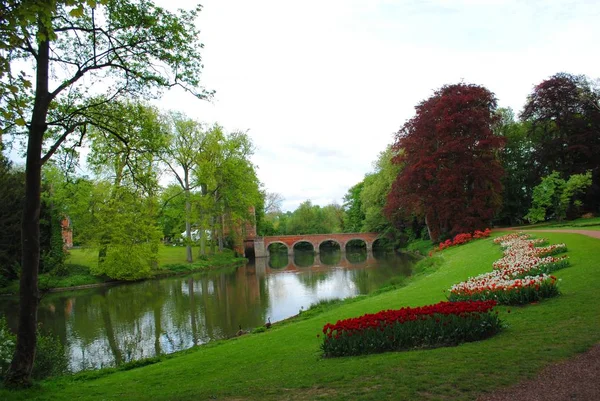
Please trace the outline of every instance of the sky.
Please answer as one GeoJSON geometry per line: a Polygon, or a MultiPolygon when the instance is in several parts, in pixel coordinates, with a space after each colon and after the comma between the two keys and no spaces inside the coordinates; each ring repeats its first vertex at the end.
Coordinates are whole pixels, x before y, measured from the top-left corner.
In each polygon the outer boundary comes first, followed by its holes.
{"type": "MultiPolygon", "coordinates": [[[[220,123],[227,131],[246,130],[256,147],[252,159],[264,188],[283,196],[282,210],[293,210],[306,199],[322,206],[332,203],[342,204],[348,189],[363,179],[380,153],[394,141],[394,135],[407,120],[414,116],[414,107],[443,85],[461,82],[483,85],[496,95],[499,107],[511,107],[517,114],[535,85],[559,72],[584,74],[593,79],[600,78],[598,43],[600,36],[600,1],[504,0],[308,0],[301,1],[270,0],[200,0],[203,8],[198,18],[204,68],[201,78],[204,88],[216,91],[212,101],[199,100],[181,90],[170,90],[154,103],[164,110],[178,110],[206,124],[220,123]]],[[[158,4],[170,10],[193,7],[197,3],[187,0],[154,0],[158,4]]]]}
{"type": "MultiPolygon", "coordinates": [[[[600,1],[427,0],[349,0],[289,1],[203,0],[203,9],[197,21],[203,45],[203,86],[217,92],[212,102],[200,101],[180,91],[167,92],[158,103],[161,108],[181,110],[189,116],[208,123],[218,122],[228,130],[247,130],[256,148],[253,158],[259,177],[266,190],[283,195],[283,210],[293,210],[302,202],[309,199],[315,204],[343,203],[343,196],[369,172],[379,153],[393,142],[395,132],[414,115],[414,106],[445,84],[462,82],[483,85],[496,94],[500,107],[511,107],[518,114],[534,85],[561,71],[599,78],[600,1]]],[[[157,3],[170,9],[191,7],[191,2],[182,0],[161,1],[157,3]]]]}

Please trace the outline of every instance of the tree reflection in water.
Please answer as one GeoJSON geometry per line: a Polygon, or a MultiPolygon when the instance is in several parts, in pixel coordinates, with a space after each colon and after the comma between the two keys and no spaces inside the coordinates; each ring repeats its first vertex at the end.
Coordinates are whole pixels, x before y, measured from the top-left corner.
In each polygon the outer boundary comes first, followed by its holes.
{"type": "MultiPolygon", "coordinates": [[[[238,268],[94,289],[48,294],[42,299],[39,310],[39,319],[44,329],[58,336],[65,345],[71,361],[70,366],[73,371],[115,365],[132,360],[170,353],[210,341],[234,336],[240,325],[246,330],[265,325],[268,316],[274,322],[287,318],[323,299],[344,298],[371,292],[387,284],[396,277],[410,275],[413,259],[405,255],[367,253],[365,249],[345,252],[336,247],[320,248],[318,256],[313,250],[296,250],[292,256],[285,252],[273,252],[267,260],[263,259],[238,268]]],[[[11,328],[16,329],[16,299],[2,298],[0,302],[0,313],[5,315],[11,328]]]]}

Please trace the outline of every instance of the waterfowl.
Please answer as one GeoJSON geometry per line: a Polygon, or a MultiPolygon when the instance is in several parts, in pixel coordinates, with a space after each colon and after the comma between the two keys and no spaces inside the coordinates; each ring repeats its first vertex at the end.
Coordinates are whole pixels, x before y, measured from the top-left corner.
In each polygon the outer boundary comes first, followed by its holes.
{"type": "Polygon", "coordinates": [[[237,332],[237,336],[241,336],[248,333],[247,331],[243,330],[242,331],[241,323],[239,326],[239,331],[237,332]]]}
{"type": "Polygon", "coordinates": [[[272,325],[272,323],[270,321],[270,317],[268,317],[268,321],[269,322],[265,323],[265,326],[268,330],[272,325]]]}

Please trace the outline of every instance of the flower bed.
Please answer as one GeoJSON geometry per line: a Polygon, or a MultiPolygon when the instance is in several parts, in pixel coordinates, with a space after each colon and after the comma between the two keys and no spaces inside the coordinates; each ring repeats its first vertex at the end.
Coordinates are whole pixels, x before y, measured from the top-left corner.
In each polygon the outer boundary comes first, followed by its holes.
{"type": "Polygon", "coordinates": [[[482,300],[496,300],[499,304],[510,305],[519,305],[538,301],[544,298],[548,298],[558,295],[558,289],[556,285],[556,277],[544,274],[537,276],[527,276],[512,279],[498,271],[484,274],[455,285],[451,287],[449,301],[482,300]]]}
{"type": "Polygon", "coordinates": [[[492,299],[502,304],[523,304],[558,295],[555,277],[547,274],[569,265],[568,256],[556,257],[551,255],[566,251],[566,244],[560,244],[538,247],[547,241],[540,239],[530,239],[528,235],[513,233],[494,239],[494,242],[504,248],[504,257],[493,263],[494,271],[471,278],[450,288],[449,301],[460,301],[469,299],[478,300],[485,300],[492,299]]]}
{"type": "Polygon", "coordinates": [[[475,239],[485,238],[491,236],[491,231],[488,227],[483,231],[477,230],[472,234],[468,233],[464,233],[458,234],[451,240],[449,239],[444,242],[440,242],[438,246],[431,252],[429,256],[434,252],[440,251],[450,247],[461,245],[469,242],[475,239]]]}
{"type": "Polygon", "coordinates": [[[437,304],[413,308],[407,307],[396,310],[388,310],[339,321],[334,324],[327,323],[323,328],[324,340],[321,347],[325,356],[344,356],[407,349],[418,347],[429,347],[447,345],[454,345],[464,342],[481,340],[494,334],[500,330],[501,324],[497,314],[492,311],[497,302],[487,301],[441,302],[437,304]]]}

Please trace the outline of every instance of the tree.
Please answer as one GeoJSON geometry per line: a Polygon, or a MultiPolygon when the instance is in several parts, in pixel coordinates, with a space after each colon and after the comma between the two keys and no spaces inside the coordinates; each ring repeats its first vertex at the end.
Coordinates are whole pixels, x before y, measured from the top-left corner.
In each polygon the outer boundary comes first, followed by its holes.
{"type": "Polygon", "coordinates": [[[264,210],[265,214],[269,215],[273,215],[281,213],[281,209],[284,198],[281,194],[273,192],[265,192],[264,197],[264,210]]]}
{"type": "Polygon", "coordinates": [[[592,183],[591,171],[584,174],[574,174],[567,180],[560,178],[560,174],[555,171],[553,173],[543,178],[540,184],[534,188],[532,206],[525,218],[534,223],[545,220],[550,211],[559,222],[563,220],[567,214],[567,210],[571,207],[579,208],[583,203],[576,198],[583,194],[592,183]]]}
{"type": "Polygon", "coordinates": [[[395,233],[394,227],[386,217],[384,211],[387,197],[393,184],[401,170],[401,166],[391,162],[396,153],[389,145],[386,150],[380,153],[374,164],[374,172],[366,175],[363,181],[363,188],[360,195],[361,207],[364,214],[364,218],[362,230],[366,232],[395,233]]]}
{"type": "Polygon", "coordinates": [[[532,152],[535,147],[527,133],[530,123],[528,122],[515,121],[514,112],[510,109],[498,109],[499,118],[494,128],[494,132],[505,139],[505,145],[499,154],[505,174],[502,179],[503,189],[503,195],[502,208],[496,217],[495,221],[504,224],[512,225],[521,223],[526,215],[531,202],[533,188],[539,180],[532,163],[532,152]]]}
{"type": "Polygon", "coordinates": [[[90,112],[103,105],[124,96],[150,96],[158,94],[157,89],[181,85],[203,99],[210,94],[198,88],[201,69],[198,34],[194,21],[199,9],[173,14],[145,0],[60,0],[52,2],[42,2],[34,0],[10,1],[2,3],[3,11],[8,11],[8,19],[3,22],[1,33],[4,52],[1,61],[0,115],[3,132],[27,135],[25,200],[22,224],[22,269],[20,289],[20,310],[15,354],[5,380],[11,386],[28,385],[35,355],[38,296],[38,272],[40,256],[39,225],[41,182],[41,168],[60,147],[78,144],[71,134],[78,133],[81,138],[90,125],[101,125],[90,112]],[[31,63],[35,70],[35,86],[27,73],[13,71],[19,67],[31,63]]]}
{"type": "Polygon", "coordinates": [[[105,197],[97,200],[96,222],[93,226],[95,234],[94,243],[99,245],[99,258],[97,267],[91,272],[98,275],[104,274],[112,278],[130,280],[148,277],[151,269],[156,267],[160,240],[156,219],[157,209],[156,198],[158,190],[158,160],[156,155],[163,149],[167,142],[166,128],[162,122],[157,109],[141,102],[114,101],[93,111],[99,115],[95,119],[104,123],[90,128],[91,153],[88,157],[88,164],[96,174],[106,176],[112,182],[105,197]],[[118,135],[121,140],[115,142],[112,135],[118,135]]]}
{"type": "Polygon", "coordinates": [[[416,116],[404,124],[397,134],[393,149],[402,152],[393,158],[394,164],[405,165],[394,182],[386,203],[386,213],[390,217],[399,212],[407,217],[413,214],[424,216],[432,240],[437,241],[440,237],[482,228],[488,225],[501,204],[501,179],[503,171],[497,154],[504,140],[493,133],[492,127],[497,118],[495,114],[496,100],[490,91],[481,86],[461,83],[445,86],[435,92],[433,96],[416,106],[416,116]]]}
{"type": "Polygon", "coordinates": [[[185,199],[182,195],[182,190],[178,184],[172,184],[161,190],[159,198],[160,208],[158,218],[162,231],[164,237],[171,241],[177,240],[181,233],[185,231],[185,199]]]}
{"type": "Polygon", "coordinates": [[[202,158],[204,155],[204,160],[209,159],[205,154],[213,151],[214,143],[209,137],[201,123],[187,117],[181,113],[171,112],[169,116],[170,130],[169,140],[160,156],[162,161],[166,165],[180,187],[185,200],[186,259],[190,264],[193,260],[191,243],[192,219],[192,199],[193,191],[202,186],[202,176],[206,174],[202,166],[203,162],[202,158]]]}
{"type": "Polygon", "coordinates": [[[557,170],[562,176],[570,176],[574,174],[583,174],[591,169],[593,184],[584,203],[587,210],[597,210],[600,206],[600,125],[600,93],[593,88],[585,76],[577,76],[565,73],[558,73],[536,86],[529,96],[521,115],[522,119],[530,123],[527,134],[534,145],[532,155],[534,163],[533,167],[538,177],[546,176],[557,170]]]}
{"type": "Polygon", "coordinates": [[[262,200],[262,195],[260,191],[260,184],[253,165],[249,159],[253,152],[253,145],[249,136],[243,132],[225,133],[222,127],[215,124],[210,131],[211,142],[218,144],[213,149],[212,157],[207,161],[212,167],[213,173],[211,179],[206,182],[207,193],[212,197],[215,215],[212,222],[219,222],[217,233],[213,228],[213,237],[217,236],[219,251],[223,251],[223,237],[227,231],[234,243],[239,244],[243,233],[241,229],[246,221],[254,223],[255,215],[251,213],[262,200]]]}
{"type": "Polygon", "coordinates": [[[365,216],[362,206],[361,198],[361,194],[364,185],[364,181],[362,181],[350,188],[344,198],[344,208],[345,212],[344,217],[344,232],[362,232],[363,223],[365,216]]]}
{"type": "MultiPolygon", "coordinates": [[[[21,211],[24,199],[24,186],[25,176],[24,171],[13,167],[9,161],[0,154],[0,186],[3,190],[0,196],[0,283],[7,281],[18,279],[20,270],[21,258],[21,211]]],[[[51,272],[57,272],[56,268],[61,267],[66,255],[64,251],[61,226],[62,212],[53,195],[54,189],[52,181],[45,179],[43,185],[43,197],[40,212],[40,246],[41,250],[40,271],[46,273],[51,272]]]]}

